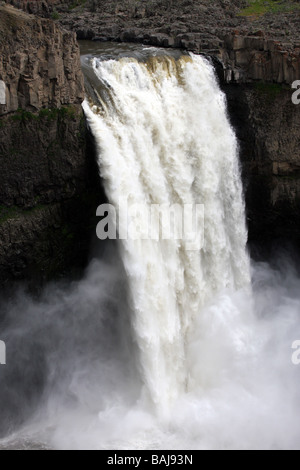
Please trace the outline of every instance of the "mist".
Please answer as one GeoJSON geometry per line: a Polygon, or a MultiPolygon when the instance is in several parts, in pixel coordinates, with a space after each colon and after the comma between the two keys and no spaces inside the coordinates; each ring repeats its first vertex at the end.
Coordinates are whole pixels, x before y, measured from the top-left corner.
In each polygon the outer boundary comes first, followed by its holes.
{"type": "Polygon", "coordinates": [[[1,380],[1,429],[3,437],[0,448],[103,449],[298,449],[300,432],[300,367],[292,363],[292,343],[300,337],[299,317],[300,313],[300,280],[295,262],[285,254],[277,254],[272,265],[252,261],[252,288],[235,291],[225,290],[204,306],[190,332],[186,354],[189,379],[186,390],[163,416],[149,401],[145,392],[139,366],[138,350],[130,324],[130,307],[126,294],[126,280],[116,249],[109,249],[108,260],[92,260],[83,280],[66,285],[53,284],[47,287],[38,299],[21,290],[9,301],[2,300],[1,312],[5,313],[1,328],[1,334],[7,345],[7,365],[0,368],[1,380]]]}

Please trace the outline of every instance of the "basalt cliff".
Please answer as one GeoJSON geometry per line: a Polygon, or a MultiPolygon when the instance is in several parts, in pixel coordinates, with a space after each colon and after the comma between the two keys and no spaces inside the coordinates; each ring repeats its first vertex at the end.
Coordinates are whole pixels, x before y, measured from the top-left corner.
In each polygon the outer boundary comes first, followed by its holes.
{"type": "Polygon", "coordinates": [[[54,21],[33,16],[3,3],[0,7],[0,216],[0,280],[4,285],[6,280],[30,278],[42,281],[67,272],[72,268],[80,268],[86,263],[92,230],[91,223],[93,180],[94,169],[90,169],[90,162],[87,156],[86,131],[81,106],[84,95],[83,77],[81,72],[79,51],[75,34],[61,29],[54,21]]]}

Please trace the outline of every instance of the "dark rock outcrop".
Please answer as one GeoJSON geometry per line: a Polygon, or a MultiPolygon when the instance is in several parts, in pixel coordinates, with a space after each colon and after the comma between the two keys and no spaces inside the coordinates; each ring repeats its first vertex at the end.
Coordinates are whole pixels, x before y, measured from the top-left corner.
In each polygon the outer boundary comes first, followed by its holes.
{"type": "Polygon", "coordinates": [[[0,114],[15,111],[19,108],[31,111],[36,111],[42,108],[56,108],[69,104],[80,104],[84,97],[84,89],[81,71],[78,48],[73,34],[67,31],[63,32],[55,22],[43,19],[39,19],[8,6],[0,6],[0,80],[4,82],[6,99],[4,104],[0,104],[0,114]]]}
{"type": "Polygon", "coordinates": [[[4,0],[9,4],[30,14],[38,15],[40,16],[49,17],[54,10],[56,6],[64,2],[61,0],[4,0]]]}
{"type": "Polygon", "coordinates": [[[60,21],[63,26],[76,32],[79,39],[97,39],[130,42],[141,42],[155,46],[187,48],[196,52],[205,51],[218,51],[225,32],[229,32],[244,20],[235,18],[239,8],[245,5],[245,0],[233,0],[229,2],[225,0],[206,1],[200,0],[148,0],[109,1],[99,0],[95,2],[89,1],[82,6],[68,11],[58,8],[61,13],[60,21]]]}
{"type": "Polygon", "coordinates": [[[84,95],[83,77],[81,72],[79,51],[74,33],[63,31],[53,21],[32,16],[3,4],[0,8],[0,210],[0,280],[2,284],[7,280],[24,278],[45,280],[62,273],[67,273],[71,268],[84,266],[87,259],[90,239],[96,226],[90,221],[94,218],[96,182],[92,159],[87,156],[85,123],[81,105],[84,95]]]}
{"type": "Polygon", "coordinates": [[[260,36],[248,36],[232,33],[225,37],[224,46],[220,50],[219,56],[224,65],[225,71],[225,80],[232,81],[240,83],[251,82],[258,80],[269,82],[291,84],[300,77],[300,42],[295,44],[292,48],[286,47],[278,41],[273,39],[265,38],[262,32],[260,36]]]}
{"type": "Polygon", "coordinates": [[[199,53],[206,53],[217,56],[223,61],[227,78],[237,81],[267,80],[290,83],[299,72],[299,42],[300,10],[289,12],[288,8],[280,14],[269,13],[261,17],[246,17],[240,14],[241,9],[247,5],[247,1],[241,0],[228,1],[222,0],[205,1],[201,0],[189,0],[113,1],[105,1],[99,0],[94,2],[90,1],[79,7],[68,11],[62,10],[60,21],[65,27],[76,32],[79,39],[131,42],[141,42],[155,46],[184,48],[199,53]]]}
{"type": "Polygon", "coordinates": [[[288,239],[300,246],[300,106],[292,103],[292,89],[276,84],[257,83],[251,84],[230,84],[224,85],[224,90],[227,94],[230,116],[237,133],[241,148],[240,153],[242,162],[250,241],[262,245],[270,242],[275,239],[288,239]]]}

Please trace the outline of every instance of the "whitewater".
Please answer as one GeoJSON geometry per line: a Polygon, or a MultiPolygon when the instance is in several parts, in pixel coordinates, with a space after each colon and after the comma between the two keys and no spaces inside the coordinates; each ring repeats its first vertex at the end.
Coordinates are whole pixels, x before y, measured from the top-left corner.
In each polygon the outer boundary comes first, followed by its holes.
{"type": "MultiPolygon", "coordinates": [[[[202,204],[204,208],[204,227],[197,228],[204,231],[204,245],[202,249],[189,250],[185,240],[122,240],[122,257],[129,281],[133,310],[132,322],[140,352],[142,375],[154,404],[161,406],[160,413],[185,390],[189,389],[185,352],[188,333],[206,301],[225,288],[240,288],[250,282],[248,257],[246,251],[247,238],[236,139],[227,119],[224,97],[217,84],[212,66],[202,57],[185,56],[178,59],[163,57],[152,57],[145,63],[132,58],[104,61],[94,59],[91,66],[99,80],[99,102],[90,107],[85,101],[84,109],[97,144],[100,171],[109,201],[117,208],[122,200],[129,204],[181,204],[202,204]],[[103,100],[103,87],[110,99],[103,100]]],[[[137,215],[127,222],[142,226],[145,221],[137,215]]]]}
{"type": "MultiPolygon", "coordinates": [[[[300,447],[300,370],[292,362],[292,343],[299,338],[300,282],[295,265],[282,254],[273,265],[250,262],[247,250],[247,231],[237,141],[227,115],[225,98],[219,87],[213,67],[205,58],[193,55],[158,54],[152,49],[143,57],[88,57],[85,65],[88,95],[83,105],[89,127],[95,139],[100,174],[108,200],[116,209],[118,218],[122,220],[122,205],[202,205],[205,216],[195,223],[203,242],[199,249],[191,249],[185,239],[155,240],[140,237],[109,242],[104,258],[95,253],[84,279],[67,286],[49,285],[38,302],[23,292],[6,307],[13,319],[21,307],[23,311],[22,320],[9,329],[9,335],[18,337],[21,331],[30,338],[37,338],[46,359],[48,377],[42,402],[33,417],[16,433],[1,442],[0,447],[33,447],[35,441],[40,448],[77,449],[295,449],[300,447]]],[[[125,221],[145,233],[147,222],[141,213],[132,215],[125,221]]]]}

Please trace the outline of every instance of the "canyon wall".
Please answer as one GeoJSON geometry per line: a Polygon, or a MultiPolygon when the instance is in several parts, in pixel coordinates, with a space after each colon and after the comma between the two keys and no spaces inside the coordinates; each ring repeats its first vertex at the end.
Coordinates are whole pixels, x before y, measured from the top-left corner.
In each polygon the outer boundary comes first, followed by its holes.
{"type": "Polygon", "coordinates": [[[300,232],[299,215],[300,199],[299,188],[300,144],[299,140],[300,106],[292,103],[291,98],[294,91],[291,86],[295,81],[300,80],[300,9],[296,2],[282,1],[282,13],[244,16],[240,13],[248,2],[241,0],[230,1],[180,0],[124,1],[104,2],[100,0],[67,12],[62,11],[60,22],[65,27],[76,32],[78,38],[100,41],[134,42],[163,47],[181,48],[206,55],[217,65],[219,77],[228,100],[230,116],[239,138],[246,194],[250,240],[260,244],[278,237],[292,239],[300,246],[300,232]],[[90,10],[94,3],[93,15],[90,10]]]}
{"type": "Polygon", "coordinates": [[[300,247],[300,123],[299,115],[300,105],[293,104],[291,99],[292,93],[291,89],[278,84],[257,82],[253,84],[224,84],[223,88],[227,96],[231,121],[237,133],[239,141],[245,191],[249,232],[249,240],[256,245],[267,245],[274,240],[290,240],[300,247]]]}
{"type": "Polygon", "coordinates": [[[84,95],[84,89],[79,50],[74,33],[61,30],[59,26],[51,20],[34,17],[3,3],[0,7],[0,202],[0,280],[4,285],[6,280],[30,278],[42,281],[86,265],[91,235],[95,232],[90,222],[93,217],[93,192],[97,184],[93,164],[86,149],[86,128],[81,106],[84,95]]]}

